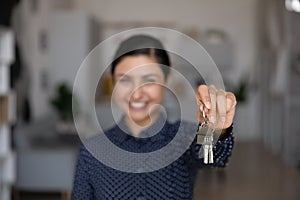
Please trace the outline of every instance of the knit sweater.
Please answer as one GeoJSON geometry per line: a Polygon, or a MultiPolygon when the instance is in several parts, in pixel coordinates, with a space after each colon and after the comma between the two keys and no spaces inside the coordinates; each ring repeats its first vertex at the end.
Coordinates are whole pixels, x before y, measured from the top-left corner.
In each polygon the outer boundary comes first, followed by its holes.
{"type": "MultiPolygon", "coordinates": [[[[165,199],[170,200],[191,200],[193,196],[193,188],[196,172],[199,168],[208,167],[225,167],[232,152],[234,140],[231,130],[223,137],[216,142],[213,148],[214,152],[214,164],[204,164],[203,159],[198,156],[201,145],[196,144],[195,139],[187,150],[176,160],[167,166],[151,172],[137,173],[130,173],[114,169],[104,164],[94,157],[87,148],[83,145],[80,150],[76,169],[72,197],[73,200],[117,200],[119,199],[124,200],[128,199],[141,200],[165,199]]],[[[106,137],[116,145],[124,150],[138,153],[155,151],[170,143],[174,137],[181,123],[185,126],[193,126],[191,123],[178,121],[173,124],[167,121],[159,132],[151,137],[143,138],[137,138],[128,134],[120,127],[124,126],[124,122],[120,125],[112,128],[105,132],[106,137]]],[[[151,126],[157,126],[156,122],[151,126]]]]}

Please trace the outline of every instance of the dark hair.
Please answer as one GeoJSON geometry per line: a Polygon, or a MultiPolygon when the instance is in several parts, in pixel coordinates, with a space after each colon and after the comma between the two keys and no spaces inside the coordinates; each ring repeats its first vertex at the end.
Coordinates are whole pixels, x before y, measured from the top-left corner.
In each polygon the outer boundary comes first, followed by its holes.
{"type": "Polygon", "coordinates": [[[164,74],[165,79],[169,73],[170,69],[169,70],[170,64],[170,60],[167,52],[164,48],[161,42],[157,39],[153,37],[145,35],[137,35],[129,38],[123,41],[120,45],[114,57],[114,59],[111,65],[111,74],[114,75],[114,72],[117,65],[124,57],[128,56],[147,55],[151,57],[155,58],[156,62],[163,65],[168,66],[166,67],[161,67],[162,70],[164,74]]]}

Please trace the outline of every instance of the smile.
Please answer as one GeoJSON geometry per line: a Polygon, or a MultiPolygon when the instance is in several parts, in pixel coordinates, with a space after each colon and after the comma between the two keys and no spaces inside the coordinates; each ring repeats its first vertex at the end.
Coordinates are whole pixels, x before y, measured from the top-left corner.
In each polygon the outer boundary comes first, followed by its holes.
{"type": "Polygon", "coordinates": [[[146,107],[147,103],[143,102],[130,102],[129,104],[130,108],[137,109],[142,109],[146,107]]]}

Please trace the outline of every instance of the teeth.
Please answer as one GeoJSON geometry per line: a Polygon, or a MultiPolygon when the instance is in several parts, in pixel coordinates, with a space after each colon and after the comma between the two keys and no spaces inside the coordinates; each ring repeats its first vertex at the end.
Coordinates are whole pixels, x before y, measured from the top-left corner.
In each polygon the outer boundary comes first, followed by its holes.
{"type": "Polygon", "coordinates": [[[147,104],[140,102],[132,102],[131,105],[132,107],[137,108],[141,108],[145,106],[147,104]]]}

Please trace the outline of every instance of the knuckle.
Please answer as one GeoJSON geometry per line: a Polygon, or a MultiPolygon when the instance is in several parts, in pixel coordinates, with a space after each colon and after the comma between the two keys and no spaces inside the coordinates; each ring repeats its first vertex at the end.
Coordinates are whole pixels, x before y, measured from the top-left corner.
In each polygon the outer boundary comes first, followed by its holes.
{"type": "Polygon", "coordinates": [[[210,94],[213,95],[217,94],[216,93],[216,89],[211,87],[208,88],[210,89],[208,89],[210,94]]]}
{"type": "Polygon", "coordinates": [[[226,117],[226,112],[220,112],[219,115],[221,117],[226,117]]]}
{"type": "Polygon", "coordinates": [[[215,86],[211,84],[210,86],[209,84],[209,88],[215,89],[216,91],[216,87],[215,86]]]}
{"type": "Polygon", "coordinates": [[[204,98],[203,96],[201,100],[205,102],[209,102],[210,101],[210,97],[206,96],[204,96],[204,98]]]}
{"type": "Polygon", "coordinates": [[[226,95],[228,97],[232,99],[232,100],[236,100],[236,98],[234,94],[235,93],[229,92],[227,92],[226,95]]]}
{"type": "Polygon", "coordinates": [[[217,91],[217,95],[220,96],[226,96],[226,92],[222,89],[221,89],[217,91]]]}

